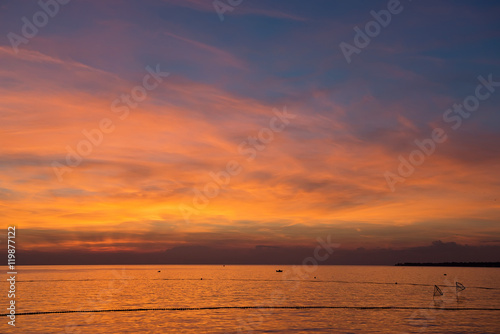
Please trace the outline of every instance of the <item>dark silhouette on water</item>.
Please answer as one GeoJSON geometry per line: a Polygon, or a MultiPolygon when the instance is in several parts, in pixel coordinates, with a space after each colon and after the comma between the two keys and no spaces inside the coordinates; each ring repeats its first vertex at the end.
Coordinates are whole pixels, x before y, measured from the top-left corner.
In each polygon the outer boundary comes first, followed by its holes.
{"type": "Polygon", "coordinates": [[[454,267],[500,267],[500,262],[443,262],[441,263],[398,263],[394,266],[433,266],[454,267]]]}

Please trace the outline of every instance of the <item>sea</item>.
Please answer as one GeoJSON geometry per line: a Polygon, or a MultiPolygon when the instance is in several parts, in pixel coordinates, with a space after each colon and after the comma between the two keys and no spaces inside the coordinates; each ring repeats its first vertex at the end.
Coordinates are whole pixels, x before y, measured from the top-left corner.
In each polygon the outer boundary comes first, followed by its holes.
{"type": "Polygon", "coordinates": [[[500,268],[412,267],[378,266],[298,266],[272,265],[82,265],[60,266],[17,266],[15,277],[15,298],[8,297],[12,281],[2,280],[0,304],[3,311],[0,326],[0,333],[296,333],[500,333],[500,268]],[[10,300],[15,300],[15,322],[8,317],[10,300]],[[457,291],[457,281],[465,286],[465,290],[457,291]]]}

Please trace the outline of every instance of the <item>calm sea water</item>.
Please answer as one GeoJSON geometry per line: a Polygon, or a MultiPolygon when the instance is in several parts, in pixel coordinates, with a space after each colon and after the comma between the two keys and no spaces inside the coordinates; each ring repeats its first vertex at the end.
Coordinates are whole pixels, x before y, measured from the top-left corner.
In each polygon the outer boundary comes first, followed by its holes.
{"type": "MultiPolygon", "coordinates": [[[[7,317],[2,317],[0,333],[500,333],[500,311],[474,310],[445,310],[449,308],[500,308],[500,268],[457,268],[358,266],[343,266],[295,267],[291,266],[151,265],[119,266],[28,266],[18,267],[16,299],[17,312],[42,312],[76,310],[224,307],[334,306],[346,308],[258,309],[158,310],[115,312],[17,315],[15,328],[7,324],[7,317]],[[454,285],[456,280],[468,287],[456,296],[454,285]],[[440,286],[444,295],[433,299],[433,284],[440,286]],[[391,307],[387,309],[362,309],[372,307],[391,307]],[[277,273],[275,269],[282,269],[283,273],[277,273]],[[401,309],[409,306],[416,309],[401,309]]],[[[0,302],[4,311],[8,305],[8,285],[5,280],[0,286],[2,290],[0,302]]]]}

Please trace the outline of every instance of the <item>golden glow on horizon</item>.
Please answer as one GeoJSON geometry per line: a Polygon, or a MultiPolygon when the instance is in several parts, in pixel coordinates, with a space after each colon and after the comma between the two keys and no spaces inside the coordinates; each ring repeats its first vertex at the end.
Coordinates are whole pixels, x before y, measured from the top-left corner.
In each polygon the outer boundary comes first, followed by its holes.
{"type": "MultiPolygon", "coordinates": [[[[0,74],[8,78],[23,78],[22,87],[4,85],[0,87],[3,98],[1,109],[2,118],[1,147],[4,169],[1,179],[3,201],[1,211],[4,224],[35,231],[23,247],[27,249],[78,248],[97,250],[140,250],[140,243],[149,242],[159,249],[184,243],[198,235],[230,234],[235,239],[269,240],[264,232],[276,237],[276,243],[303,243],[314,238],[303,234],[308,228],[327,229],[353,224],[349,237],[354,241],[363,230],[356,225],[396,227],[432,222],[437,229],[452,234],[458,230],[464,241],[476,242],[495,230],[491,223],[500,217],[495,193],[498,165],[460,163],[450,143],[442,144],[441,152],[428,159],[422,167],[392,194],[387,187],[383,174],[386,169],[397,167],[397,152],[388,144],[405,137],[411,144],[412,134],[405,136],[405,131],[416,128],[407,118],[399,117],[401,132],[387,140],[387,144],[359,140],[351,133],[355,130],[343,118],[349,114],[348,106],[339,104],[330,106],[336,111],[334,119],[310,112],[306,102],[298,100],[286,108],[297,117],[250,161],[238,151],[239,144],[269,124],[276,107],[174,76],[169,77],[122,121],[111,107],[112,101],[142,81],[143,73],[135,75],[136,80],[120,79],[115,75],[79,63],[24,50],[16,58],[8,48],[0,47],[0,60],[6,63],[0,74]],[[67,146],[74,148],[84,137],[81,131],[96,129],[104,116],[112,120],[116,130],[107,134],[78,167],[70,167],[60,183],[52,167],[53,160],[64,164],[67,146]],[[209,173],[222,171],[230,160],[236,160],[243,168],[204,209],[198,211],[186,222],[178,205],[193,206],[194,188],[201,190],[211,179],[209,173]],[[64,239],[67,231],[68,240],[49,241],[36,233],[49,230],[64,239]],[[475,225],[474,234],[459,226],[465,219],[471,224],[485,220],[484,226],[475,225]],[[300,230],[283,233],[279,228],[294,228],[300,226],[300,230]],[[157,240],[146,240],[155,231],[162,237],[157,240]],[[96,233],[86,238],[85,229],[96,233]],[[100,231],[105,235],[102,240],[96,240],[100,231]]],[[[433,240],[432,231],[420,233],[421,240],[433,240]]]]}

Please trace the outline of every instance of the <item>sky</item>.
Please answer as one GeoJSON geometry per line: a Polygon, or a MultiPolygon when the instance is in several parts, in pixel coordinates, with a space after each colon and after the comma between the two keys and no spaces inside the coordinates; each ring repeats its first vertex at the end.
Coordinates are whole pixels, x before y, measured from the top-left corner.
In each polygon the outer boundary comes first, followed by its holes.
{"type": "Polygon", "coordinates": [[[237,263],[300,262],[324,239],[337,245],[337,263],[387,263],[410,260],[500,261],[500,115],[497,110],[500,100],[500,3],[493,1],[359,1],[167,0],[85,1],[78,0],[0,1],[0,216],[3,227],[16,226],[18,250],[26,263],[96,263],[104,257],[111,262],[141,262],[145,253],[159,263],[237,263]]]}

